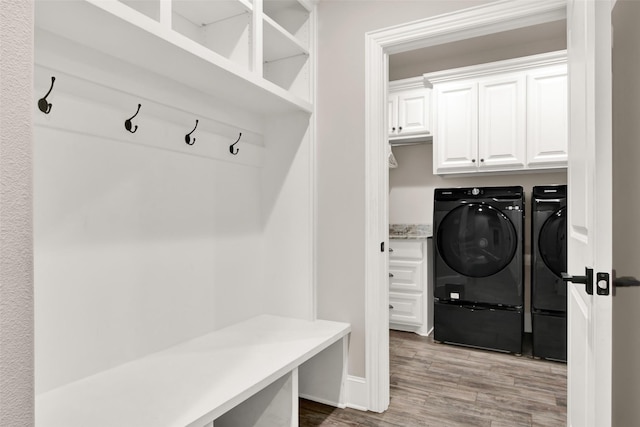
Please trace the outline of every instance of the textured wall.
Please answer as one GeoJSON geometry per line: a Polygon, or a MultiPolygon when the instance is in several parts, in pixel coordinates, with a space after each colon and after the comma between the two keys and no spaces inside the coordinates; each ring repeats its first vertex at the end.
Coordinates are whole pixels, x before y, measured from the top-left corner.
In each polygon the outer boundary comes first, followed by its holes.
{"type": "Polygon", "coordinates": [[[0,426],[20,427],[33,425],[33,291],[32,254],[32,132],[33,2],[20,0],[2,0],[0,10],[0,426]]]}

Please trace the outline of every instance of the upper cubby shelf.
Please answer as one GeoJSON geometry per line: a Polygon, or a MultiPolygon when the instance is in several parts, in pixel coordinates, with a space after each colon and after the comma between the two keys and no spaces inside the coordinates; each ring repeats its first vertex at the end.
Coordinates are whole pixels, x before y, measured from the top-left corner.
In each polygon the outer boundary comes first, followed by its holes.
{"type": "MultiPolygon", "coordinates": [[[[255,37],[253,31],[254,5],[258,0],[219,0],[213,1],[191,0],[80,0],[70,1],[40,0],[36,3],[36,26],[45,31],[81,44],[144,69],[177,81],[251,112],[267,115],[280,112],[297,111],[312,112],[313,108],[306,91],[294,90],[287,86],[288,78],[261,74],[253,63],[264,58],[254,58],[256,40],[263,44],[264,52],[284,52],[280,46],[287,45],[297,54],[309,56],[305,45],[281,23],[274,20],[275,25],[265,24],[264,36],[255,37]],[[277,24],[280,40],[274,41],[271,31],[277,24]]],[[[264,14],[265,23],[272,19],[264,14]]],[[[291,74],[287,69],[279,74],[291,74]]]]}
{"type": "Polygon", "coordinates": [[[312,5],[304,0],[264,0],[263,7],[265,16],[269,18],[271,22],[277,23],[278,27],[288,34],[302,46],[308,49],[309,45],[309,14],[312,9],[312,5]]]}
{"type": "Polygon", "coordinates": [[[214,1],[190,0],[173,0],[171,11],[171,28],[179,33],[234,62],[248,69],[251,67],[251,41],[252,5],[245,0],[218,0],[214,1]]]}
{"type": "Polygon", "coordinates": [[[299,55],[309,55],[308,49],[299,41],[284,29],[276,22],[267,16],[264,16],[264,62],[267,63],[288,58],[299,55]]]}

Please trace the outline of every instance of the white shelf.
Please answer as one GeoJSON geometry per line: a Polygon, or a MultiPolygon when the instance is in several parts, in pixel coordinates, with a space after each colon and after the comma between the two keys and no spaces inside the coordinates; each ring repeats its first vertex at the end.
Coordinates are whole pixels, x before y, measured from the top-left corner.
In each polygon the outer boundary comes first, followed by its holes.
{"type": "MultiPolygon", "coordinates": [[[[203,336],[36,396],[36,420],[39,427],[79,427],[202,426],[224,414],[343,338],[350,332],[350,324],[318,320],[313,322],[276,316],[262,315],[203,336]]],[[[346,356],[340,358],[342,363],[346,363],[346,356]]]]}
{"type": "Polygon", "coordinates": [[[160,0],[117,0],[123,3],[140,13],[156,21],[160,21],[160,0]]]}
{"type": "Polygon", "coordinates": [[[263,48],[264,56],[264,62],[267,63],[302,55],[309,56],[309,51],[302,44],[287,31],[275,21],[268,16],[264,15],[264,44],[263,48]]]}
{"type": "Polygon", "coordinates": [[[252,25],[251,4],[235,0],[206,1],[196,0],[173,0],[171,25],[173,30],[220,55],[243,68],[250,69],[252,64],[251,23],[252,25]]]}
{"type": "Polygon", "coordinates": [[[264,14],[275,22],[304,46],[309,46],[309,16],[313,6],[309,2],[294,0],[265,0],[263,4],[264,14]]]}
{"type": "Polygon", "coordinates": [[[273,14],[283,10],[291,10],[304,12],[308,13],[312,10],[312,6],[310,2],[305,0],[264,0],[264,6],[263,6],[265,13],[269,14],[273,14]]]}
{"type": "Polygon", "coordinates": [[[42,29],[130,63],[140,68],[169,78],[195,88],[202,92],[226,101],[231,104],[249,111],[267,115],[283,112],[300,111],[311,113],[313,108],[309,102],[247,69],[243,64],[239,64],[187,37],[172,30],[161,23],[118,1],[91,0],[81,1],[61,1],[41,0],[36,3],[36,25],[42,29]]]}
{"type": "Polygon", "coordinates": [[[173,12],[178,14],[197,25],[204,26],[219,22],[242,14],[248,13],[252,11],[252,4],[245,0],[217,0],[213,1],[191,0],[172,0],[172,8],[173,12]]]}

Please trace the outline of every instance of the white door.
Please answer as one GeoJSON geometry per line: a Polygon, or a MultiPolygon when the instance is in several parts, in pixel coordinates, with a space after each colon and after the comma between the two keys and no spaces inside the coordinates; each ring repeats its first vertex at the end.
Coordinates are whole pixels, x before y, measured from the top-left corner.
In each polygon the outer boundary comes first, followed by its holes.
{"type": "Polygon", "coordinates": [[[598,295],[598,273],[610,275],[612,268],[612,169],[611,146],[612,142],[611,93],[611,5],[609,0],[569,0],[567,13],[569,72],[569,103],[570,107],[568,189],[568,272],[574,276],[585,276],[585,267],[593,268],[593,295],[586,293],[586,284],[572,283],[568,283],[568,427],[611,427],[612,307],[611,295],[598,295]]]}

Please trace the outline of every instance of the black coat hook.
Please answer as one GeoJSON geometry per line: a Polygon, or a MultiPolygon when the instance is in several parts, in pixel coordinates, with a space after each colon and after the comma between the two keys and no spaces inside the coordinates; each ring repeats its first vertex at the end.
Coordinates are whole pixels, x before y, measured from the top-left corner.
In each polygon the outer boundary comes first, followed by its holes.
{"type": "Polygon", "coordinates": [[[242,134],[240,131],[238,139],[232,144],[229,147],[230,154],[237,155],[239,151],[239,147],[234,150],[234,146],[240,141],[242,134]]]}
{"type": "Polygon", "coordinates": [[[49,90],[45,96],[38,101],[38,107],[43,113],[48,114],[50,113],[52,106],[52,104],[47,102],[47,98],[51,92],[55,81],[55,77],[53,75],[51,78],[51,86],[49,90]]]}
{"type": "Polygon", "coordinates": [[[132,124],[131,120],[136,117],[140,110],[141,106],[141,104],[138,104],[138,107],[136,113],[130,118],[126,120],[124,125],[127,131],[128,131],[131,133],[135,133],[137,130],[138,126],[136,124],[135,127],[132,131],[132,124]]]}
{"type": "Polygon", "coordinates": [[[191,135],[196,129],[198,125],[198,121],[196,118],[196,122],[195,126],[192,131],[185,135],[185,141],[187,145],[191,145],[195,144],[196,140],[195,136],[192,141],[191,136],[191,135]]]}

